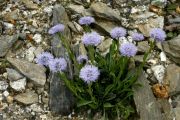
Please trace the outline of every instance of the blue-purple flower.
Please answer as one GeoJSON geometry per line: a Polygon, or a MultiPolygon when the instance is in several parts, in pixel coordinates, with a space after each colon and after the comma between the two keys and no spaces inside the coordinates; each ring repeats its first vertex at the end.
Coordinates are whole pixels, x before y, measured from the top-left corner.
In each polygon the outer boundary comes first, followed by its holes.
{"type": "Polygon", "coordinates": [[[84,62],[87,62],[88,60],[88,59],[87,55],[79,55],[77,58],[78,63],[80,64],[84,62]]]}
{"type": "Polygon", "coordinates": [[[56,58],[52,60],[49,62],[49,67],[52,72],[58,72],[65,71],[67,67],[67,63],[65,59],[63,58],[56,58]]]}
{"type": "Polygon", "coordinates": [[[84,16],[86,17],[81,17],[79,20],[79,24],[84,25],[90,25],[90,24],[95,22],[95,19],[93,17],[89,16],[84,16]]]}
{"type": "Polygon", "coordinates": [[[80,71],[80,73],[79,77],[84,81],[87,83],[93,82],[97,80],[100,74],[100,73],[97,67],[92,65],[88,65],[84,66],[80,71]]]}
{"type": "Polygon", "coordinates": [[[48,66],[49,65],[49,61],[50,61],[54,58],[52,54],[48,52],[44,52],[40,54],[39,54],[35,60],[36,63],[40,65],[43,65],[48,66]]]}
{"type": "Polygon", "coordinates": [[[98,46],[96,45],[100,44],[101,40],[101,37],[98,33],[94,32],[90,32],[92,33],[87,33],[83,35],[82,40],[83,44],[85,44],[87,46],[91,45],[94,46],[98,46]]]}
{"type": "Polygon", "coordinates": [[[165,30],[164,32],[161,28],[153,28],[150,32],[150,37],[157,41],[158,42],[163,42],[165,40],[166,36],[165,30]]]}
{"type": "Polygon", "coordinates": [[[111,30],[110,34],[113,39],[118,39],[118,38],[126,36],[127,32],[126,29],[125,29],[122,27],[115,27],[115,28],[111,30]]]}
{"type": "Polygon", "coordinates": [[[58,24],[54,26],[49,29],[48,33],[52,35],[58,32],[63,32],[65,28],[66,27],[62,24],[58,24]]]}
{"type": "Polygon", "coordinates": [[[137,51],[137,47],[132,43],[128,42],[126,43],[122,43],[119,49],[122,56],[132,57],[136,55],[137,51]]]}
{"type": "Polygon", "coordinates": [[[131,36],[134,41],[140,41],[144,40],[144,38],[143,34],[137,33],[133,33],[131,36]]]}

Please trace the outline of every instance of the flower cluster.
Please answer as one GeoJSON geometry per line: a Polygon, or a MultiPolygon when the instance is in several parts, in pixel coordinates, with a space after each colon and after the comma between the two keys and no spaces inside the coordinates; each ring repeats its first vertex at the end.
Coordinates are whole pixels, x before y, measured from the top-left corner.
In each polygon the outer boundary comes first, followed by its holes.
{"type": "Polygon", "coordinates": [[[94,18],[89,16],[84,17],[80,18],[79,23],[79,24],[84,25],[89,25],[95,22],[94,18]]]}
{"type": "MultiPolygon", "coordinates": [[[[45,52],[37,56],[36,60],[36,64],[37,63],[41,65],[47,66],[49,67],[51,71],[56,72],[61,71],[65,71],[67,67],[67,63],[65,59],[63,58],[56,58],[54,59],[53,55],[47,52],[45,52]]],[[[87,83],[93,82],[93,81],[97,80],[100,73],[97,67],[92,65],[87,65],[88,57],[89,56],[83,55],[79,55],[76,60],[79,64],[86,63],[86,65],[80,70],[80,74],[79,77],[87,83]]],[[[89,32],[91,33],[85,33],[82,37],[82,43],[86,46],[95,46],[95,47],[101,43],[101,37],[98,33],[94,32],[89,32]]],[[[122,56],[131,57],[135,56],[137,52],[137,48],[133,43],[127,42],[126,43],[122,43],[119,48],[119,51],[122,56]]],[[[153,28],[150,33],[150,37],[154,39],[159,42],[161,42],[165,40],[166,36],[165,32],[162,29],[158,28],[153,28]]],[[[121,37],[125,37],[127,33],[126,29],[122,27],[115,27],[115,28],[111,30],[110,34],[113,39],[118,39],[121,37]]],[[[53,35],[54,34],[58,33],[56,32],[61,32],[64,30],[65,26],[62,24],[58,24],[49,29],[48,33],[53,35]]],[[[94,18],[89,16],[87,16],[79,19],[79,24],[84,25],[89,25],[95,22],[94,18]]],[[[143,34],[137,33],[133,33],[131,36],[134,41],[140,41],[144,40],[144,38],[143,34]]]]}
{"type": "Polygon", "coordinates": [[[65,59],[63,58],[54,58],[52,54],[48,52],[44,52],[40,54],[39,54],[35,60],[36,63],[40,65],[45,65],[43,66],[49,67],[52,72],[60,72],[65,71],[67,67],[67,63],[65,59]]]}
{"type": "Polygon", "coordinates": [[[101,37],[98,33],[94,32],[90,32],[92,33],[87,33],[83,35],[82,40],[83,44],[85,44],[86,46],[93,45],[91,46],[96,46],[101,43],[101,37]]]}
{"type": "Polygon", "coordinates": [[[120,49],[119,47],[120,52],[122,55],[123,56],[132,57],[136,55],[137,51],[137,47],[132,43],[123,43],[122,45],[121,43],[120,49]]]}
{"type": "Polygon", "coordinates": [[[166,34],[162,29],[158,28],[153,28],[150,32],[150,37],[157,41],[158,42],[163,42],[165,40],[166,36],[166,34]]]}
{"type": "Polygon", "coordinates": [[[40,54],[39,54],[35,60],[37,64],[38,63],[40,65],[48,66],[49,65],[49,61],[53,60],[54,59],[53,55],[48,52],[44,52],[40,54]]]}
{"type": "Polygon", "coordinates": [[[97,80],[100,74],[100,73],[97,67],[92,65],[88,65],[84,66],[80,71],[80,73],[79,77],[87,83],[93,82],[97,80]]]}
{"type": "MultiPolygon", "coordinates": [[[[117,110],[117,107],[122,112],[121,117],[127,119],[126,112],[124,111],[132,111],[132,106],[128,103],[131,103],[133,98],[129,96],[132,92],[131,90],[138,77],[138,76],[144,65],[147,60],[147,56],[150,54],[153,49],[155,42],[161,42],[165,40],[166,36],[165,32],[159,28],[155,28],[151,30],[149,34],[152,39],[155,39],[149,41],[150,45],[150,49],[146,53],[143,58],[143,61],[134,74],[129,74],[129,62],[137,53],[138,49],[136,45],[140,42],[145,39],[144,35],[140,33],[136,32],[131,34],[133,41],[128,40],[126,41],[121,40],[121,37],[125,38],[128,32],[125,28],[121,27],[115,27],[110,31],[109,36],[113,39],[109,49],[109,53],[105,55],[101,56],[97,49],[103,40],[101,35],[94,31],[90,29],[90,25],[95,22],[95,18],[88,16],[79,19],[79,24],[82,25],[85,32],[81,39],[81,41],[84,45],[87,51],[87,55],[82,55],[76,56],[72,50],[70,44],[62,34],[65,28],[64,24],[58,24],[50,28],[48,32],[49,34],[53,35],[58,33],[62,44],[67,51],[69,58],[71,64],[72,62],[72,69],[73,73],[72,80],[69,80],[65,73],[62,73],[67,70],[68,64],[65,58],[61,57],[55,58],[52,54],[48,52],[44,52],[37,56],[35,60],[37,64],[46,66],[53,72],[60,72],[59,75],[66,85],[72,92],[76,97],[79,103],[78,104],[79,107],[83,106],[87,106],[95,110],[101,110],[105,113],[111,114],[106,116],[119,115],[113,112],[117,110]],[[119,107],[118,101],[122,99],[127,102],[122,102],[119,107]],[[125,82],[127,84],[121,84],[125,82]],[[128,88],[128,91],[124,90],[128,88]],[[107,107],[104,109],[105,105],[107,107]],[[112,113],[108,111],[113,111],[112,113]]],[[[106,44],[104,41],[105,46],[106,48],[106,44]]]]}
{"type": "Polygon", "coordinates": [[[77,60],[79,64],[84,63],[82,62],[87,62],[88,60],[88,56],[86,55],[81,55],[77,57],[77,60]]]}
{"type": "Polygon", "coordinates": [[[62,24],[58,24],[54,26],[49,29],[48,33],[53,35],[54,34],[58,32],[63,32],[65,28],[66,27],[62,24]]]}
{"type": "Polygon", "coordinates": [[[67,67],[67,63],[65,59],[63,58],[55,58],[55,59],[50,61],[49,63],[49,67],[52,72],[65,71],[67,67]]]}
{"type": "Polygon", "coordinates": [[[111,30],[110,34],[113,39],[118,39],[118,38],[126,36],[127,32],[125,31],[127,30],[121,27],[115,27],[115,28],[111,30]]]}
{"type": "Polygon", "coordinates": [[[144,38],[143,34],[137,33],[133,33],[132,36],[131,36],[134,41],[140,41],[144,40],[144,38]]]}

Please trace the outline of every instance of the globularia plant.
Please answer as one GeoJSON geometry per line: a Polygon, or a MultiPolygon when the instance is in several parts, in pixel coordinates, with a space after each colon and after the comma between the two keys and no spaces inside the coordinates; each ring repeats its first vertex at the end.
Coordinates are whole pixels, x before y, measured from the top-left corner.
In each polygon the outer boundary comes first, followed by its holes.
{"type": "MultiPolygon", "coordinates": [[[[136,54],[137,53],[137,49],[136,45],[130,42],[120,42],[120,37],[126,37],[127,33],[126,29],[121,27],[117,27],[113,29],[110,33],[110,35],[113,39],[112,43],[107,54],[103,56],[98,52],[96,48],[102,41],[102,37],[98,33],[91,30],[89,26],[90,24],[95,22],[94,18],[89,16],[87,17],[82,17],[78,22],[84,27],[85,33],[82,38],[82,42],[85,46],[88,54],[76,56],[71,49],[68,41],[63,35],[64,25],[60,24],[56,25],[49,30],[49,34],[53,35],[58,34],[62,44],[63,44],[67,51],[70,59],[72,61],[74,69],[75,70],[73,80],[69,80],[66,75],[67,69],[67,61],[63,58],[54,58],[51,54],[46,52],[42,53],[36,58],[36,62],[41,65],[47,66],[53,72],[57,72],[66,85],[73,93],[77,100],[77,107],[87,109],[91,109],[92,113],[100,112],[103,113],[103,119],[111,118],[112,119],[116,117],[123,119],[127,119],[131,114],[135,112],[133,108],[133,93],[132,88],[136,83],[136,81],[147,59],[148,55],[152,50],[156,41],[161,42],[165,40],[166,36],[165,32],[159,28],[155,28],[151,30],[150,35],[150,49],[145,53],[142,64],[139,67],[133,68],[133,70],[130,69],[129,65],[131,61],[136,54]]],[[[132,39],[137,42],[144,40],[144,36],[139,33],[132,33],[132,39]]]]}

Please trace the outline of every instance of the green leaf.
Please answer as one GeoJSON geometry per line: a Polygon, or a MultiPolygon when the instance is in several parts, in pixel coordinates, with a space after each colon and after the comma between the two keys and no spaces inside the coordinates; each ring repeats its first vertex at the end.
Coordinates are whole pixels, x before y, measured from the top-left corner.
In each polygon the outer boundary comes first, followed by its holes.
{"type": "Polygon", "coordinates": [[[176,4],[171,4],[167,6],[167,10],[175,10],[178,5],[176,4]]]}
{"type": "Polygon", "coordinates": [[[109,101],[115,99],[117,97],[116,94],[110,93],[112,94],[108,95],[106,101],[109,101]]]}
{"type": "Polygon", "coordinates": [[[112,85],[108,85],[105,90],[104,97],[109,94],[109,93],[112,89],[114,86],[114,84],[110,84],[112,85]]]}
{"type": "Polygon", "coordinates": [[[115,106],[110,103],[106,103],[102,106],[104,106],[104,108],[110,108],[115,106]]]}
{"type": "Polygon", "coordinates": [[[77,103],[77,107],[79,107],[87,105],[93,102],[94,101],[90,101],[82,100],[77,103]]]}
{"type": "Polygon", "coordinates": [[[169,37],[173,37],[173,33],[171,32],[170,32],[166,35],[169,37]]]}
{"type": "Polygon", "coordinates": [[[72,81],[67,79],[66,75],[63,73],[59,73],[60,78],[64,81],[66,86],[77,96],[78,96],[77,93],[76,89],[74,85],[73,83],[72,85],[72,81]]]}

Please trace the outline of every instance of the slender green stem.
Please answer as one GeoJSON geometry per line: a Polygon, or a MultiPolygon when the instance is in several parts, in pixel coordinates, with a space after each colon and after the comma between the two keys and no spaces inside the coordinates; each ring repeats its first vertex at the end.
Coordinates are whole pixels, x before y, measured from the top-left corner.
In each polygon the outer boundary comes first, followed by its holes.
{"type": "Polygon", "coordinates": [[[93,46],[89,46],[87,47],[88,49],[88,53],[92,64],[94,64],[95,54],[95,50],[93,46]]]}
{"type": "Polygon", "coordinates": [[[95,104],[95,98],[93,97],[92,88],[91,89],[92,83],[89,83],[88,86],[88,92],[91,97],[92,100],[95,104]]]}
{"type": "Polygon", "coordinates": [[[87,25],[84,25],[83,28],[85,31],[86,32],[91,32],[91,28],[87,25]]]}
{"type": "Polygon", "coordinates": [[[80,69],[80,67],[74,55],[74,54],[71,49],[70,46],[69,42],[68,42],[64,36],[60,33],[58,34],[60,38],[60,39],[62,42],[62,43],[65,47],[71,60],[73,60],[73,61],[75,65],[78,69],[79,71],[80,69]]]}
{"type": "Polygon", "coordinates": [[[144,54],[143,61],[139,67],[137,73],[137,77],[138,77],[144,66],[147,61],[148,56],[152,51],[153,50],[155,45],[155,41],[150,41],[150,47],[148,51],[144,54]]]}
{"type": "Polygon", "coordinates": [[[71,81],[72,80],[68,80],[65,74],[66,73],[60,72],[59,75],[60,77],[64,82],[67,87],[68,89],[69,87],[69,89],[78,99],[83,100],[83,99],[80,95],[79,96],[75,87],[71,81]]]}
{"type": "Polygon", "coordinates": [[[117,77],[117,80],[119,80],[123,74],[123,73],[127,66],[127,64],[129,60],[129,58],[127,57],[123,57],[122,60],[122,64],[121,62],[122,66],[120,69],[120,71],[117,77]]]}

